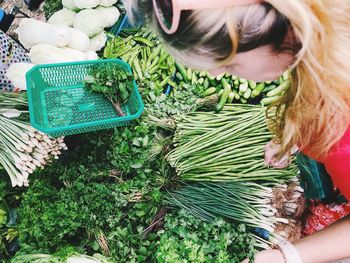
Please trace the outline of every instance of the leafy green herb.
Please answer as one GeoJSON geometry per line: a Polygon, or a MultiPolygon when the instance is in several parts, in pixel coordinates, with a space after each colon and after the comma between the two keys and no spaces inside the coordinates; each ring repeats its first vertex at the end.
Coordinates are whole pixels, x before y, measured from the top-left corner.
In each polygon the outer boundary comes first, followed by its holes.
{"type": "Polygon", "coordinates": [[[154,139],[156,135],[156,131],[154,127],[144,122],[136,123],[135,122],[136,126],[131,126],[123,127],[116,129],[113,138],[113,146],[111,149],[109,156],[113,165],[116,169],[122,173],[127,174],[138,169],[143,169],[149,168],[149,152],[152,147],[154,139]]]}
{"type": "Polygon", "coordinates": [[[114,64],[106,64],[106,65],[94,67],[84,79],[85,87],[89,90],[94,92],[98,92],[103,94],[110,100],[117,112],[121,116],[126,115],[123,113],[122,106],[128,101],[133,89],[132,80],[133,79],[132,74],[125,69],[118,65],[114,64]]]}
{"type": "Polygon", "coordinates": [[[246,258],[253,260],[255,252],[254,247],[254,239],[249,233],[244,225],[235,226],[222,220],[217,220],[211,223],[205,223],[188,214],[183,209],[177,213],[166,215],[164,231],[161,231],[161,236],[156,254],[156,259],[158,263],[183,262],[201,262],[205,263],[218,262],[223,263],[229,262],[236,263],[240,262],[246,258]]]}
{"type": "MultiPolygon", "coordinates": [[[[145,168],[150,166],[144,161],[144,167],[125,169],[122,174],[117,168],[130,167],[125,160],[114,160],[114,166],[109,158],[114,156],[106,153],[119,144],[119,138],[108,131],[104,131],[67,138],[67,145],[73,150],[46,169],[34,174],[35,178],[31,186],[23,196],[23,200],[19,208],[20,220],[19,224],[21,247],[20,253],[53,253],[59,248],[70,245],[79,248],[83,248],[87,254],[102,253],[114,259],[118,262],[149,262],[154,255],[158,238],[154,233],[143,234],[162,204],[162,194],[160,190],[165,182],[163,166],[164,158],[153,161],[153,169],[145,168]],[[79,145],[74,148],[74,143],[79,145]]],[[[144,138],[144,134],[152,134],[154,128],[139,124],[135,126],[129,126],[127,130],[131,131],[138,130],[134,133],[125,132],[124,128],[119,128],[116,134],[127,134],[127,137],[123,136],[120,140],[131,140],[129,148],[133,152],[140,147],[131,142],[137,137],[146,150],[151,149],[151,141],[157,137],[144,138]]],[[[146,157],[140,153],[139,158],[146,157]]]]}

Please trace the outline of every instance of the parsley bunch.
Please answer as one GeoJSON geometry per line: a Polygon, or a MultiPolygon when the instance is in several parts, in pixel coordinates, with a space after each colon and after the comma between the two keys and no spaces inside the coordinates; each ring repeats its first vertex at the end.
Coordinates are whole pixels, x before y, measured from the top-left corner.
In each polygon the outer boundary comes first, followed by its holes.
{"type": "Polygon", "coordinates": [[[161,236],[156,254],[157,263],[184,262],[209,263],[213,262],[220,263],[238,263],[247,258],[253,260],[255,252],[254,247],[254,239],[249,233],[244,225],[233,225],[221,220],[217,220],[211,223],[204,222],[190,215],[185,210],[181,210],[176,214],[170,214],[165,217],[165,228],[161,236]]]}

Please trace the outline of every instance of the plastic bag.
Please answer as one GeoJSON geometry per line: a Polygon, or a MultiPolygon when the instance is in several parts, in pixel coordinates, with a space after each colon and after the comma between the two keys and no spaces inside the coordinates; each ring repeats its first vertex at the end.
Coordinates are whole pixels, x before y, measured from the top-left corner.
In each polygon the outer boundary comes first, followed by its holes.
{"type": "Polygon", "coordinates": [[[31,62],[26,51],[19,45],[10,37],[6,34],[0,30],[0,46],[1,50],[0,75],[0,91],[2,90],[7,91],[11,91],[15,90],[15,87],[7,77],[6,75],[7,71],[11,64],[20,62],[29,63],[31,62]]]}
{"type": "Polygon", "coordinates": [[[342,204],[329,204],[317,203],[313,202],[310,207],[310,213],[305,222],[303,233],[306,235],[310,235],[327,227],[331,224],[344,217],[350,214],[350,203],[342,204]]]}

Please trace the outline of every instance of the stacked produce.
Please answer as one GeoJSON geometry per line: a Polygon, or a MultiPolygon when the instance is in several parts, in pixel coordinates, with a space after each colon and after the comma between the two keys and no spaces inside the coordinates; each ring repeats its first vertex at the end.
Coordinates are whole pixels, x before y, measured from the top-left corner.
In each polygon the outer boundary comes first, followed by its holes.
{"type": "Polygon", "coordinates": [[[250,181],[254,180],[259,181],[264,184],[279,183],[294,178],[297,172],[297,167],[293,164],[288,168],[283,170],[268,168],[264,163],[264,145],[273,138],[267,127],[265,119],[265,111],[260,106],[246,105],[233,105],[226,105],[219,114],[212,112],[196,112],[177,117],[177,128],[174,139],[176,148],[168,154],[167,158],[172,166],[176,169],[177,173],[182,179],[192,181],[250,181]]]}
{"type": "Polygon", "coordinates": [[[172,81],[172,76],[175,71],[175,61],[163,48],[157,36],[149,30],[141,29],[138,33],[128,35],[125,39],[121,36],[116,37],[107,42],[104,52],[104,58],[120,58],[129,64],[130,64],[133,69],[135,79],[138,83],[141,90],[148,89],[154,92],[157,96],[163,93],[165,87],[169,84],[174,84],[172,81]]]}
{"type": "Polygon", "coordinates": [[[176,130],[174,138],[175,148],[167,156],[168,161],[176,170],[178,176],[185,181],[195,181],[199,183],[186,185],[175,191],[169,193],[168,203],[185,209],[197,217],[207,221],[212,221],[219,217],[237,223],[242,223],[252,228],[260,228],[271,233],[270,242],[284,238],[294,239],[301,236],[295,221],[287,218],[298,216],[297,206],[300,202],[302,190],[297,184],[287,187],[286,183],[295,181],[299,170],[293,162],[288,169],[280,169],[268,168],[264,162],[264,146],[273,138],[267,127],[265,116],[265,109],[259,106],[232,104],[227,104],[220,113],[210,112],[195,112],[178,116],[176,120],[176,130]]]}
{"type": "Polygon", "coordinates": [[[61,149],[66,150],[67,148],[63,141],[63,138],[53,139],[50,138],[46,135],[36,130],[26,123],[21,121],[0,116],[0,162],[9,174],[12,184],[12,186],[28,186],[29,183],[28,178],[29,174],[33,173],[37,168],[42,168],[49,162],[52,157],[57,158],[61,153],[61,149]]]}
{"type": "Polygon", "coordinates": [[[65,62],[89,60],[98,58],[97,53],[89,49],[90,41],[87,35],[79,29],[75,29],[65,26],[47,23],[33,19],[25,18],[20,21],[18,29],[18,37],[20,42],[26,49],[30,50],[29,56],[33,64],[41,64],[65,62]]]}
{"type": "Polygon", "coordinates": [[[29,182],[28,179],[29,174],[33,173],[37,167],[43,168],[52,158],[57,158],[61,154],[61,150],[67,148],[63,141],[63,138],[53,139],[31,127],[26,121],[27,105],[26,96],[22,93],[10,93],[2,92],[0,95],[0,114],[0,162],[10,176],[12,186],[27,186],[29,182]],[[21,118],[25,120],[20,120],[21,118]]]}
{"type": "Polygon", "coordinates": [[[271,82],[257,82],[245,79],[226,73],[221,74],[215,77],[204,71],[195,71],[190,68],[186,68],[180,64],[176,64],[178,72],[175,74],[179,85],[189,89],[196,89],[205,99],[200,101],[205,104],[207,102],[212,104],[216,104],[216,111],[219,112],[223,108],[226,103],[260,104],[260,103],[266,106],[276,102],[288,89],[290,85],[290,72],[286,71],[278,80],[271,82]]]}
{"type": "MultiPolygon", "coordinates": [[[[45,22],[29,18],[21,19],[17,30],[19,42],[29,51],[29,58],[33,64],[24,65],[24,63],[14,64],[8,69],[8,78],[18,89],[25,90],[26,88],[25,75],[34,64],[48,64],[79,61],[94,60],[98,59],[97,51],[101,50],[104,46],[107,40],[107,36],[103,29],[113,26],[118,21],[120,14],[118,8],[113,6],[117,1],[115,0],[108,0],[80,1],[76,0],[68,1],[64,0],[62,3],[64,8],[55,13],[45,22]]],[[[46,4],[57,6],[56,2],[46,4]]]]}
{"type": "Polygon", "coordinates": [[[99,51],[104,47],[107,40],[107,36],[103,29],[111,27],[116,23],[120,16],[120,11],[113,5],[118,1],[116,0],[62,0],[63,9],[56,12],[48,19],[48,23],[56,25],[72,27],[74,32],[82,32],[90,38],[90,42],[85,44],[86,49],[94,51],[99,51]]]}

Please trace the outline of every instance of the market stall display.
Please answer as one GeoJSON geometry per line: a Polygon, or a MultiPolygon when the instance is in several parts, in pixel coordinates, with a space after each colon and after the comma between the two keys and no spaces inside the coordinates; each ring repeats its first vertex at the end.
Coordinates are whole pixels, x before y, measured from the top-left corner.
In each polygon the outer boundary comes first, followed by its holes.
{"type": "Polygon", "coordinates": [[[267,168],[264,163],[264,145],[274,137],[267,127],[266,108],[287,92],[290,85],[289,71],[274,82],[258,83],[226,74],[214,77],[206,73],[183,67],[170,56],[155,33],[143,27],[118,29],[118,37],[103,32],[121,19],[115,0],[72,0],[52,1],[44,3],[48,22],[24,19],[19,28],[19,39],[29,52],[32,62],[39,65],[31,69],[26,67],[17,77],[17,86],[23,86],[21,79],[27,71],[30,109],[26,97],[19,94],[0,93],[0,146],[0,178],[0,200],[12,208],[12,212],[0,206],[0,238],[0,257],[12,258],[12,262],[169,262],[239,262],[248,257],[252,260],[256,251],[270,247],[281,239],[295,240],[301,237],[300,217],[303,192],[298,180],[298,170],[293,157],[288,169],[267,168]],[[124,120],[122,127],[95,132],[80,126],[82,120],[77,117],[82,111],[87,120],[95,120],[98,128],[112,128],[101,124],[99,116],[108,112],[116,119],[124,120]],[[41,125],[46,122],[45,133],[58,136],[86,132],[77,136],[53,139],[28,125],[28,110],[34,118],[42,117],[41,125]],[[132,112],[129,104],[134,100],[136,83],[139,88],[138,103],[143,99],[145,111],[138,111],[136,120],[127,119],[132,112]],[[93,112],[96,101],[89,101],[89,97],[99,97],[109,108],[99,108],[93,112]],[[45,102],[37,113],[33,112],[33,101],[45,102]],[[130,71],[106,62],[121,61],[119,64],[130,65],[130,71]],[[96,50],[105,60],[87,61],[97,58],[96,50]],[[20,190],[11,186],[29,186],[20,190]],[[61,133],[56,133],[60,127],[66,129],[61,133]],[[33,89],[40,89],[36,96],[33,89]]]}

